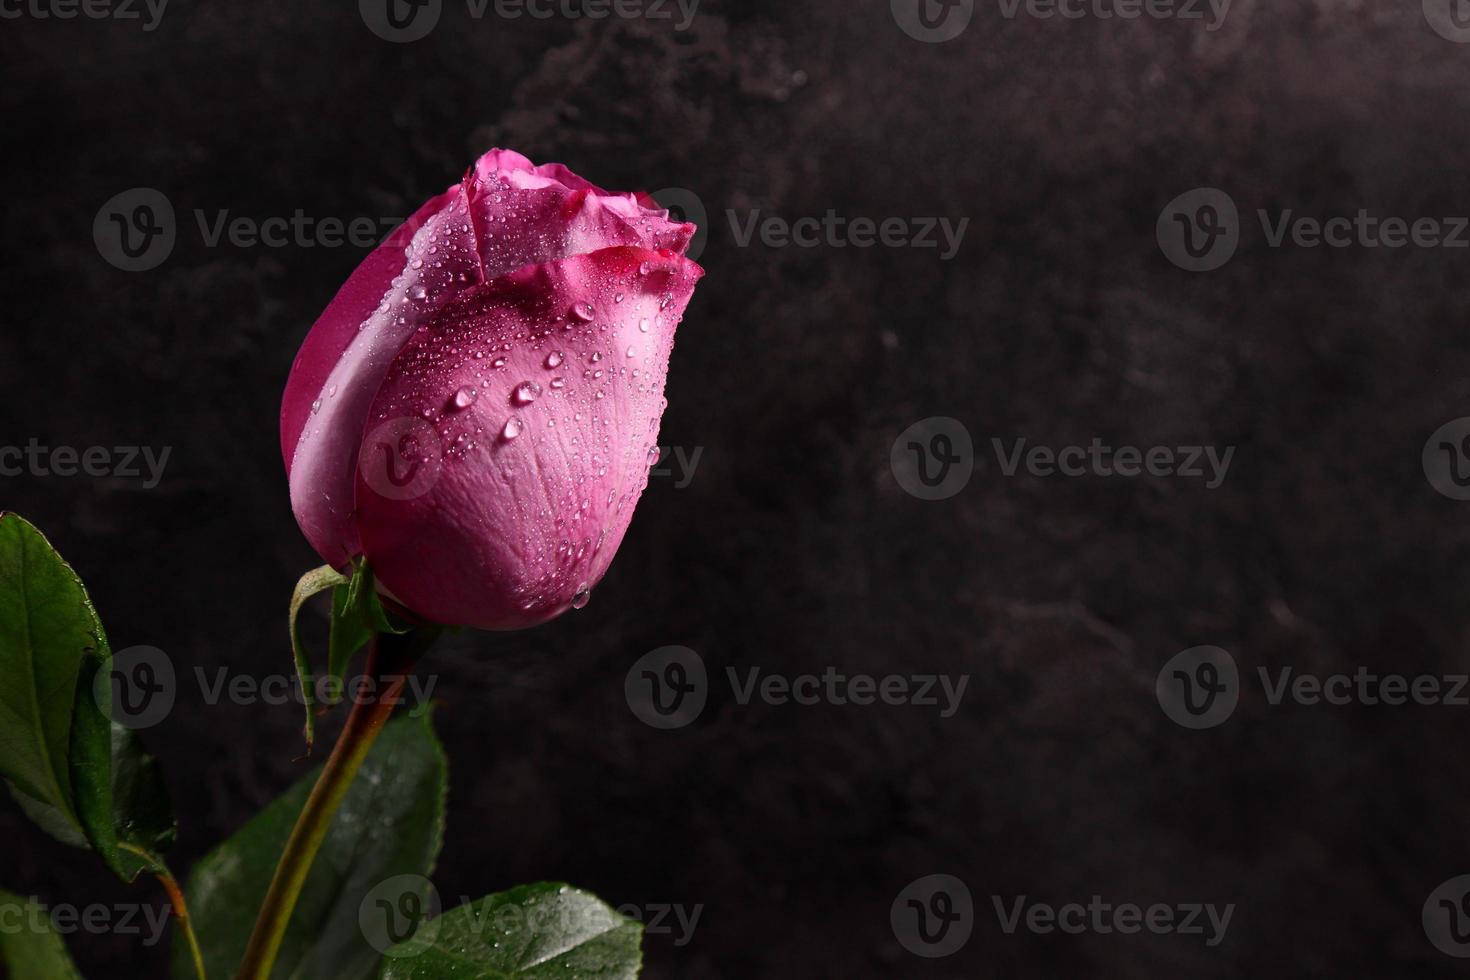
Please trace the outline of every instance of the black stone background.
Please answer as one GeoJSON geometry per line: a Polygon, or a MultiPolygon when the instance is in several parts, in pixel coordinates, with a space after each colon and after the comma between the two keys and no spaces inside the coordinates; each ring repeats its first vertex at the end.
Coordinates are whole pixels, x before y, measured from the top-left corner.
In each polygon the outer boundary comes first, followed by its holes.
{"type": "MultiPolygon", "coordinates": [[[[1452,976],[1464,969],[1425,940],[1419,910],[1439,882],[1468,870],[1467,708],[1270,707],[1252,682],[1234,718],[1212,731],[1186,732],[1158,710],[1153,677],[1174,652],[1209,642],[1255,668],[1453,674],[1467,664],[1468,506],[1435,493],[1419,466],[1428,433],[1470,410],[1466,251],[1266,248],[1256,225],[1225,269],[1195,276],[1166,262],[1153,236],[1160,208],[1195,186],[1225,188],[1246,213],[1470,215],[1470,49],[1435,35],[1414,0],[1238,0],[1219,32],[1180,22],[1008,19],[984,2],[963,37],[926,46],[899,31],[885,0],[707,0],[689,33],[640,22],[471,20],[456,2],[428,40],[396,46],[371,35],[350,2],[173,2],[155,33],[111,21],[0,20],[4,235],[0,237],[0,443],[173,446],[164,482],[7,477],[0,502],[40,524],[89,584],[116,646],[158,645],[182,666],[260,675],[290,669],[283,614],[292,582],[316,561],[290,516],[277,439],[278,399],[296,347],[363,249],[204,247],[191,215],[404,215],[494,143],[568,165],[608,187],[694,188],[713,216],[703,281],[678,334],[662,441],[706,450],[690,487],[654,480],[612,571],[586,609],[526,634],[456,636],[423,668],[439,677],[438,724],[453,766],[440,892],[476,896],[524,881],[567,878],[619,903],[705,905],[691,944],[649,936],[647,978],[1452,976]],[[628,711],[622,679],[635,658],[666,643],[694,647],[712,670],[969,673],[963,710],[947,721],[917,707],[739,706],[722,681],[689,729],[655,732],[628,711]],[[1237,445],[1227,481],[1003,478],[988,448],[991,437],[1039,442],[1237,445]],[[1224,944],[1183,936],[1005,935],[990,906],[992,894],[1053,901],[1237,903],[1224,944]],[[963,251],[947,264],[931,250],[737,247],[724,214],[969,217],[963,251]],[[961,876],[975,893],[978,921],[966,949],[944,960],[917,959],[893,939],[888,908],[908,881],[934,872],[961,876]],[[966,491],[942,503],[914,500],[892,478],[887,454],[898,431],[933,414],[962,420],[981,457],[966,491]],[[91,222],[105,199],[135,185],[163,189],[180,214],[180,242],[153,272],[123,273],[98,257],[91,222]]],[[[171,716],[145,736],[165,766],[182,823],[174,862],[184,868],[302,773],[296,709],[207,704],[187,686],[171,716]]],[[[8,801],[0,804],[0,884],[51,901],[162,901],[155,887],[112,884],[91,857],[46,840],[8,801]]],[[[76,936],[70,943],[89,977],[160,977],[167,957],[124,936],[76,936]]]]}

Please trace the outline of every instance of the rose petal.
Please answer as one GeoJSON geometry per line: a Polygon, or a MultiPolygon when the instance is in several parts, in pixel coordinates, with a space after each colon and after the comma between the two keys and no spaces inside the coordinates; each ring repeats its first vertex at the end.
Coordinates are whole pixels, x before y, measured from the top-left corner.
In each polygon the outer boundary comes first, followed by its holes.
{"type": "Polygon", "coordinates": [[[665,401],[663,393],[674,330],[703,270],[672,253],[618,246],[521,270],[461,294],[417,332],[394,361],[373,403],[356,488],[364,552],[382,584],[409,609],[438,622],[490,629],[517,629],[552,618],[602,578],[623,536],[646,481],[665,401]]]}

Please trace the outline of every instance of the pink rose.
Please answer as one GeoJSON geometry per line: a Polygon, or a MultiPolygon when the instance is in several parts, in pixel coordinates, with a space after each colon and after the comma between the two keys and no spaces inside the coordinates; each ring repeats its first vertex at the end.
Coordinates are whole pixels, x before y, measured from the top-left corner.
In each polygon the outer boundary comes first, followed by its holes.
{"type": "Polygon", "coordinates": [[[648,197],[605,192],[558,164],[536,166],[514,151],[492,150],[458,184],[426,203],[356,269],[312,328],[296,359],[282,400],[281,435],[294,514],[312,546],[338,569],[364,555],[384,592],[432,622],[499,630],[531,627],[579,604],[605,573],[629,524],[654,456],[673,335],[703,269],[682,256],[696,228],[673,220],[648,197]]]}

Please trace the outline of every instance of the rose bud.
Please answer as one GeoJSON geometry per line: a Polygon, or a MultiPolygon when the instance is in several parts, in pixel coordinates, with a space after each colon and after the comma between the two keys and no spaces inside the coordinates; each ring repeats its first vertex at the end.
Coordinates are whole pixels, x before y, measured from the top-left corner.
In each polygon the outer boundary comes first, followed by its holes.
{"type": "Polygon", "coordinates": [[[558,164],[535,166],[518,153],[498,149],[483,156],[458,184],[426,203],[357,268],[313,327],[292,366],[282,405],[281,436],[294,515],[316,552],[337,569],[363,555],[385,594],[419,616],[443,624],[502,630],[533,626],[581,604],[609,567],[645,485],[656,448],[673,335],[703,269],[682,256],[696,228],[673,220],[648,197],[605,192],[558,164]]]}

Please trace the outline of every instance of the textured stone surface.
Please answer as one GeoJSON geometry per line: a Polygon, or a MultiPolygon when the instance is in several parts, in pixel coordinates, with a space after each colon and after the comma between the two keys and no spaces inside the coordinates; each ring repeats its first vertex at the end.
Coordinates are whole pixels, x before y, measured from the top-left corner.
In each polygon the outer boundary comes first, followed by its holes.
{"type": "MultiPolygon", "coordinates": [[[[1465,507],[1432,491],[1418,461],[1429,432],[1470,410],[1465,251],[1269,248],[1253,213],[1468,215],[1466,48],[1433,34],[1415,2],[1237,2],[1218,32],[1176,22],[1008,19],[984,2],[964,36],[935,46],[908,39],[883,1],[705,2],[690,32],[636,22],[474,21],[454,2],[426,41],[392,46],[369,34],[350,3],[178,4],[153,33],[107,21],[6,21],[0,66],[7,220],[0,269],[0,443],[173,446],[163,483],[27,476],[0,481],[0,502],[38,523],[86,577],[116,644],[164,648],[185,673],[289,671],[283,612],[291,582],[314,560],[291,519],[275,432],[280,392],[297,343],[365,249],[208,247],[193,215],[401,217],[495,143],[566,163],[605,186],[690,187],[712,215],[705,278],[677,338],[663,441],[705,453],[688,488],[655,478],[609,577],[585,610],[525,635],[459,635],[432,660],[452,774],[446,857],[435,880],[446,898],[565,878],[619,903],[705,905],[691,944],[648,938],[649,978],[1448,976],[1458,967],[1425,941],[1419,909],[1435,885],[1468,869],[1465,708],[1270,707],[1255,668],[1430,673],[1469,671],[1465,507]],[[740,706],[723,670],[819,672],[830,664],[852,673],[967,672],[973,679],[955,718],[916,708],[740,706]],[[1004,478],[989,439],[1084,445],[1096,436],[1119,445],[1236,445],[1227,481],[1004,478]],[[1225,943],[1175,936],[1006,936],[990,895],[1069,901],[1237,903],[1225,943]],[[738,247],[724,212],[970,219],[961,252],[946,264],[931,250],[738,247]],[[1153,677],[1174,652],[1205,642],[1230,649],[1249,679],[1241,708],[1220,729],[1186,733],[1158,711],[1153,677]],[[1153,237],[1161,207],[1204,184],[1228,191],[1248,218],[1240,252],[1223,270],[1191,276],[1166,262],[1153,237]],[[646,728],[623,703],[623,676],[637,656],[668,643],[696,648],[717,680],[702,718],[675,733],[646,728]],[[966,949],[945,961],[913,958],[893,939],[888,907],[907,882],[933,872],[961,876],[975,895],[980,920],[966,949]],[[981,462],[960,496],[928,504],[905,495],[889,474],[889,447],[901,429],[932,414],[958,417],[975,437],[981,462]],[[90,228],[103,200],[140,184],[165,191],[179,216],[179,244],[159,269],[130,275],[99,259],[90,228]]],[[[178,797],[181,866],[234,829],[301,772],[295,707],[208,705],[191,680],[170,718],[147,735],[178,797]]],[[[93,860],[41,839],[12,806],[0,804],[0,885],[49,900],[162,901],[154,889],[108,886],[93,860]]],[[[80,936],[71,943],[91,976],[159,977],[165,956],[125,936],[80,936]]]]}

